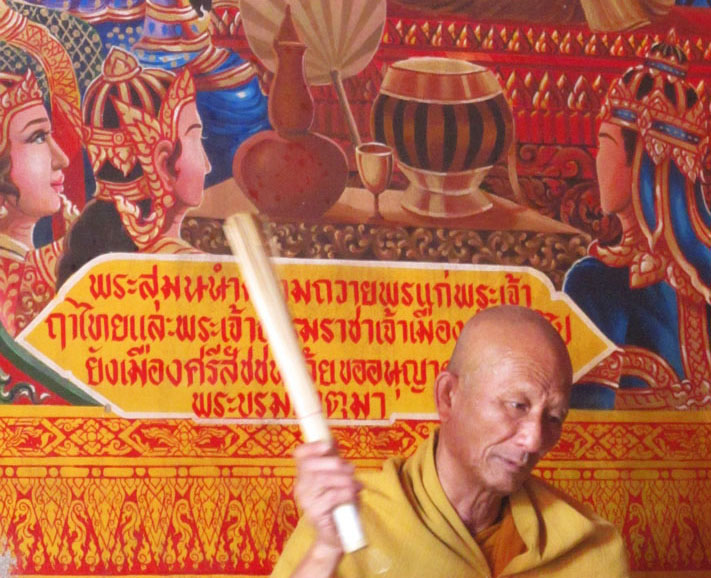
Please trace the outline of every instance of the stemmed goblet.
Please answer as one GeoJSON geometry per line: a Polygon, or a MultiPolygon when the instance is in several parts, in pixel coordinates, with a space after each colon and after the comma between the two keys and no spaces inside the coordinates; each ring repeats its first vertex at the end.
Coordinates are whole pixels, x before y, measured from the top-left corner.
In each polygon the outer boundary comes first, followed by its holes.
{"type": "Polygon", "coordinates": [[[355,156],[357,169],[362,182],[366,189],[374,195],[374,220],[382,219],[379,206],[379,196],[388,186],[392,177],[393,165],[393,151],[391,147],[379,142],[367,142],[356,146],[355,156]]]}

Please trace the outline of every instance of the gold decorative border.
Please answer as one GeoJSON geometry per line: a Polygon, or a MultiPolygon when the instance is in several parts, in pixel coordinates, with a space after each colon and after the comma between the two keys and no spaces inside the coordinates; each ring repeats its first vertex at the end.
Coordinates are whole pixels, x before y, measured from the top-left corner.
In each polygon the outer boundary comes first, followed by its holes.
{"type": "MultiPolygon", "coordinates": [[[[549,276],[556,287],[561,287],[565,273],[575,261],[585,256],[590,237],[585,234],[570,235],[521,231],[479,231],[441,228],[403,227],[385,225],[345,224],[269,223],[265,232],[275,243],[281,256],[299,258],[343,259],[360,260],[437,262],[532,266],[549,276]]],[[[216,254],[229,254],[220,221],[206,218],[188,217],[183,224],[180,236],[203,252],[216,254]]]]}
{"type": "MultiPolygon", "coordinates": [[[[268,576],[298,517],[292,494],[294,467],[290,456],[300,437],[295,425],[262,425],[231,423],[198,423],[188,420],[151,419],[129,420],[108,414],[101,408],[4,406],[0,410],[0,535],[17,564],[17,574],[38,576],[62,574],[70,576],[106,575],[145,576],[268,576]]],[[[559,444],[537,467],[537,474],[593,508],[615,523],[626,537],[635,575],[711,573],[711,412],[610,411],[572,411],[559,444]]],[[[409,455],[437,424],[431,421],[401,420],[384,427],[334,426],[334,433],[344,454],[361,469],[376,468],[388,455],[409,455]]]]}

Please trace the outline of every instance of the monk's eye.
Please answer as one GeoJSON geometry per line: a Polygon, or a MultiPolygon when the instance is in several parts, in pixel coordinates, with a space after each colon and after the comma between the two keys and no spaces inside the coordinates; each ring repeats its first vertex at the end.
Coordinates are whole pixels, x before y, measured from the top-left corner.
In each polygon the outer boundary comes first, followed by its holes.
{"type": "Polygon", "coordinates": [[[564,417],[554,414],[549,414],[548,417],[549,422],[550,422],[554,425],[562,425],[564,421],[564,417]]]}
{"type": "Polygon", "coordinates": [[[511,408],[515,410],[520,412],[524,412],[528,409],[528,405],[526,402],[515,400],[510,400],[508,403],[511,408]]]}

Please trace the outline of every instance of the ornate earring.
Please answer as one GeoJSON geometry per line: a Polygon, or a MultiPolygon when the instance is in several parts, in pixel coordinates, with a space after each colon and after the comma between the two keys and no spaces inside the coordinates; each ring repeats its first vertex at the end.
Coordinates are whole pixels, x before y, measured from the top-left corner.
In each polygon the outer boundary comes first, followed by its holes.
{"type": "Polygon", "coordinates": [[[68,230],[70,227],[79,216],[80,212],[77,206],[72,203],[63,193],[59,193],[60,202],[62,214],[63,221],[66,229],[68,230]]]}

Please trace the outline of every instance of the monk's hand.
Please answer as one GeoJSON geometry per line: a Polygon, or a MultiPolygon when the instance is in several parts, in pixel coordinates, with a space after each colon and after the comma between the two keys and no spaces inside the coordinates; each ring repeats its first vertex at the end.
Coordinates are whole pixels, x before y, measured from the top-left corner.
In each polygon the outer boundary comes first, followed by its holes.
{"type": "Polygon", "coordinates": [[[341,504],[356,502],[361,485],[354,477],[354,466],[340,457],[335,446],[327,442],[314,442],[299,446],[294,453],[297,466],[297,477],[295,487],[295,497],[304,514],[316,530],[317,536],[315,545],[323,555],[341,557],[343,552],[332,514],[334,509],[341,504]]]}

